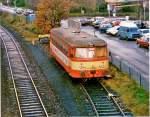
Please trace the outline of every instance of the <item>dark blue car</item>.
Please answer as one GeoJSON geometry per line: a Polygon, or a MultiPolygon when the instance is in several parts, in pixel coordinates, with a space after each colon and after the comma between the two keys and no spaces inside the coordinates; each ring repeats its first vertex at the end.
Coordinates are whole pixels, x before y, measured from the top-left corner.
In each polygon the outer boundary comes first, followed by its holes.
{"type": "Polygon", "coordinates": [[[106,33],[106,30],[113,27],[112,26],[110,23],[103,23],[105,24],[101,24],[99,28],[99,32],[104,33],[106,33]]]}

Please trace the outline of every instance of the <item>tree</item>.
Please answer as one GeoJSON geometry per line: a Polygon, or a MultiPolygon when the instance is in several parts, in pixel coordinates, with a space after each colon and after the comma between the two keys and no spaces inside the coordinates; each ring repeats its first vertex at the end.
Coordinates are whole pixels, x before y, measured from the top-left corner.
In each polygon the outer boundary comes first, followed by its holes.
{"type": "Polygon", "coordinates": [[[23,0],[16,0],[16,6],[19,7],[24,7],[25,5],[25,1],[23,0]]]}
{"type": "Polygon", "coordinates": [[[55,27],[60,26],[60,22],[63,18],[67,18],[69,14],[69,9],[70,11],[71,6],[73,6],[73,2],[69,0],[41,0],[38,4],[37,8],[36,19],[36,25],[39,30],[43,33],[49,33],[51,29],[55,27]]]}

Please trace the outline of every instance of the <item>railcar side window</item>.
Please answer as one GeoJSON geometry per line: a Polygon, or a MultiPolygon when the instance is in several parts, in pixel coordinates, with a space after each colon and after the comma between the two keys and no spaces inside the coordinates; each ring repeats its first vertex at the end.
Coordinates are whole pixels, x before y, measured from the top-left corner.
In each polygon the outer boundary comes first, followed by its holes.
{"type": "Polygon", "coordinates": [[[105,47],[99,47],[101,48],[96,48],[96,57],[106,57],[107,55],[107,48],[105,47]]]}

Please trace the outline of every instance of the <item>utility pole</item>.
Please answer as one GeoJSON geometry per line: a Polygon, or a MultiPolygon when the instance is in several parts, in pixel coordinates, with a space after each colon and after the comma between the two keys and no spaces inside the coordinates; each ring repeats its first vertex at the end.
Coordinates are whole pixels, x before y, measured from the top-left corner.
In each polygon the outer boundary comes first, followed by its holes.
{"type": "Polygon", "coordinates": [[[146,18],[145,15],[146,5],[146,1],[143,0],[143,4],[144,16],[144,22],[146,18]]]}
{"type": "Polygon", "coordinates": [[[14,5],[16,9],[16,1],[18,0],[14,0],[14,5]]]}
{"type": "Polygon", "coordinates": [[[109,18],[110,18],[112,7],[110,3],[108,3],[107,5],[108,15],[109,13],[109,18]]]}
{"type": "Polygon", "coordinates": [[[9,6],[9,0],[7,0],[7,6],[9,6]]]}

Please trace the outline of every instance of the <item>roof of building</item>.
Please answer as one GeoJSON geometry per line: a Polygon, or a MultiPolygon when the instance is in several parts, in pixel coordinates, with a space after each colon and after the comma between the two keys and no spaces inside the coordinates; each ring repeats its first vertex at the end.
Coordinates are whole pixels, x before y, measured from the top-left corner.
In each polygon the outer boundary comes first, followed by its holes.
{"type": "Polygon", "coordinates": [[[75,29],[71,28],[65,28],[61,27],[59,28],[55,28],[51,30],[51,34],[52,32],[53,34],[64,38],[60,38],[58,39],[63,39],[65,42],[74,47],[83,47],[96,46],[94,47],[102,46],[106,46],[107,44],[105,41],[96,37],[94,37],[94,36],[81,31],[80,33],[75,32],[75,29]]]}

